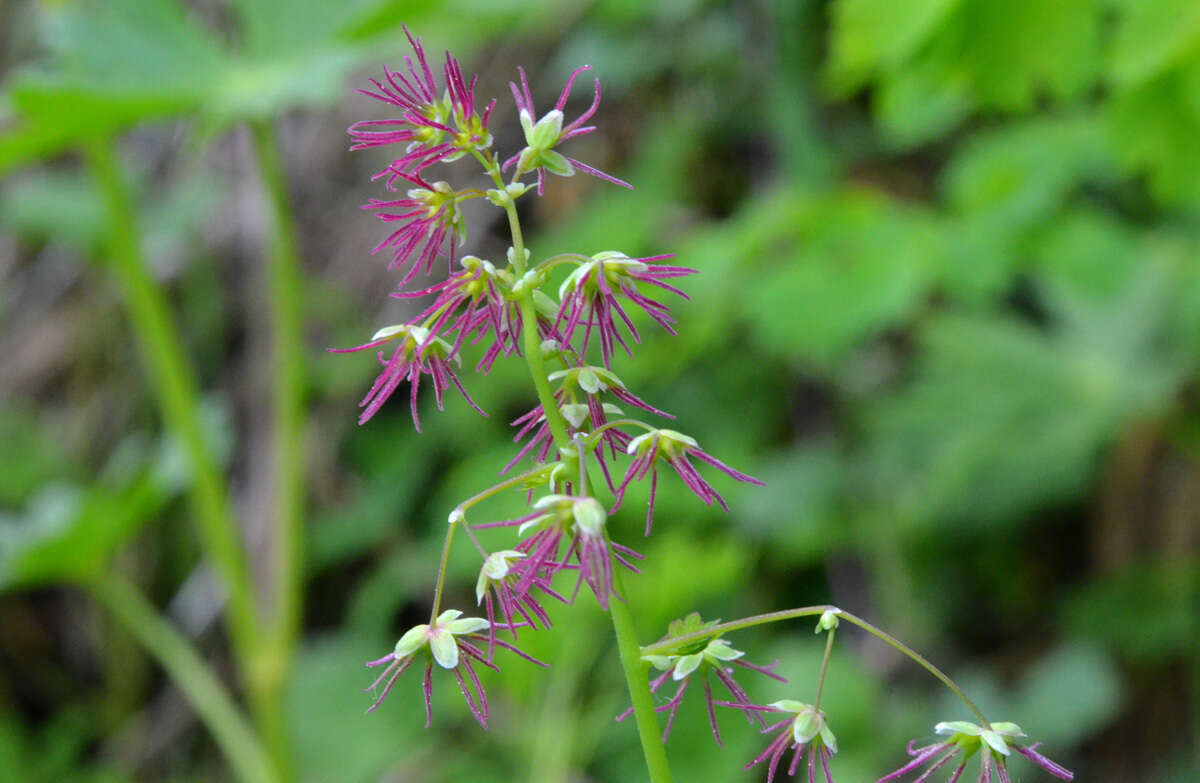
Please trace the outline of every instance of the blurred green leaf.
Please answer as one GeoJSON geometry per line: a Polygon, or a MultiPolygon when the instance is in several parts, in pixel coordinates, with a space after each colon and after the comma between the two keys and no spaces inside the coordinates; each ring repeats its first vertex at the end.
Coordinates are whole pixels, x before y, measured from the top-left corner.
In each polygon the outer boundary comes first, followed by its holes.
{"type": "Polygon", "coordinates": [[[1136,661],[1148,663],[1194,654],[1195,640],[1200,637],[1200,565],[1191,557],[1176,563],[1147,563],[1135,565],[1081,586],[1063,611],[1064,621],[1075,633],[1108,646],[1136,661]]]}
{"type": "Polygon", "coordinates": [[[909,208],[867,192],[849,191],[832,198],[795,200],[786,206],[793,220],[784,235],[776,237],[759,257],[746,258],[756,268],[743,284],[742,303],[753,336],[763,349],[774,355],[806,359],[822,365],[831,364],[863,340],[902,322],[914,311],[928,287],[940,242],[932,217],[918,209],[909,208]]]}
{"type": "Polygon", "coordinates": [[[164,505],[169,496],[154,478],[143,476],[126,486],[115,488],[97,487],[86,489],[61,484],[47,486],[33,500],[24,514],[19,517],[8,515],[0,519],[0,590],[85,580],[100,576],[113,552],[164,505]]]}
{"type": "Polygon", "coordinates": [[[1059,322],[1044,333],[1018,323],[995,319],[942,317],[931,323],[923,336],[923,351],[913,383],[902,395],[885,400],[869,414],[870,456],[881,500],[900,509],[909,523],[958,525],[1012,521],[1042,504],[1067,500],[1082,491],[1095,470],[1100,449],[1114,439],[1127,421],[1162,409],[1190,360],[1163,340],[1170,293],[1168,278],[1159,273],[1102,307],[1059,292],[1053,297],[1059,322]]]}
{"type": "Polygon", "coordinates": [[[931,34],[963,0],[836,0],[831,9],[832,29],[830,48],[829,79],[841,92],[856,88],[878,69],[892,69],[901,65],[913,55],[931,34]]]}
{"type": "Polygon", "coordinates": [[[1191,0],[1121,0],[1121,12],[1113,46],[1111,69],[1113,78],[1121,88],[1128,89],[1151,79],[1184,59],[1200,51],[1200,6],[1191,0]]]}

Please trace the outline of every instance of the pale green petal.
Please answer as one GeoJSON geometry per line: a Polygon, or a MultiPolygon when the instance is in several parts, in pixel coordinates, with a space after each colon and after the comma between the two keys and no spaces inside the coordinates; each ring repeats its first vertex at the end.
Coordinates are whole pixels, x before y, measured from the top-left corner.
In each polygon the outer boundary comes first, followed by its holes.
{"type": "Polygon", "coordinates": [[[807,744],[818,734],[822,726],[822,719],[810,708],[798,714],[792,725],[793,741],[799,744],[807,744]]]}
{"type": "Polygon", "coordinates": [[[440,613],[436,619],[434,625],[437,626],[442,626],[455,620],[463,614],[462,611],[455,609],[449,609],[440,613]]]}
{"type": "Polygon", "coordinates": [[[489,627],[489,621],[482,618],[469,617],[467,618],[462,618],[441,626],[444,629],[455,635],[460,635],[474,633],[485,629],[489,627]]]}
{"type": "Polygon", "coordinates": [[[678,656],[643,655],[641,659],[648,662],[661,672],[670,669],[673,665],[678,656]]]}
{"type": "Polygon", "coordinates": [[[532,117],[527,110],[521,109],[519,113],[519,121],[524,133],[527,144],[533,144],[534,124],[532,117]]]}
{"type": "Polygon", "coordinates": [[[452,669],[457,666],[459,658],[459,650],[453,634],[445,629],[435,629],[430,640],[430,646],[433,656],[439,665],[446,669],[452,669]]]}
{"type": "Polygon", "coordinates": [[[370,342],[392,337],[407,331],[409,327],[406,325],[393,325],[391,326],[383,327],[373,334],[369,341],[370,342]]]}
{"type": "Polygon", "coordinates": [[[822,742],[832,753],[836,754],[838,750],[837,742],[836,738],[828,726],[828,723],[823,721],[819,734],[822,742]]]}
{"type": "Polygon", "coordinates": [[[590,394],[594,394],[601,390],[602,384],[598,376],[594,370],[590,367],[581,369],[577,376],[577,382],[581,389],[590,394]]]}
{"type": "Polygon", "coordinates": [[[543,152],[539,155],[539,159],[542,165],[549,171],[556,175],[566,177],[573,176],[576,172],[574,165],[564,156],[557,152],[552,150],[548,150],[543,152]]]}
{"type": "Polygon", "coordinates": [[[963,721],[951,721],[947,722],[940,722],[934,726],[935,733],[943,735],[948,734],[960,733],[970,736],[980,736],[983,730],[978,725],[963,721]]]}
{"type": "Polygon", "coordinates": [[[681,657],[676,665],[671,678],[676,681],[680,681],[684,679],[696,670],[702,661],[703,657],[702,653],[695,653],[681,657]]]}
{"type": "Polygon", "coordinates": [[[994,731],[990,730],[982,730],[981,735],[982,739],[997,752],[1006,756],[1010,754],[1010,750],[1002,737],[994,731]]]}
{"type": "Polygon", "coordinates": [[[540,119],[526,135],[527,142],[530,146],[544,150],[548,150],[554,146],[561,135],[564,116],[562,111],[556,109],[550,111],[540,119]]]}
{"type": "Polygon", "coordinates": [[[797,701],[785,699],[771,703],[767,705],[777,710],[790,712],[799,713],[805,710],[811,709],[811,705],[797,701]]]}
{"type": "Polygon", "coordinates": [[[413,627],[404,633],[396,645],[394,651],[394,655],[398,658],[406,657],[413,654],[427,643],[429,626],[424,624],[413,627]]]}
{"type": "Polygon", "coordinates": [[[572,512],[577,525],[584,534],[592,536],[600,536],[606,523],[607,513],[603,506],[595,498],[585,498],[574,503],[572,512]]]}
{"type": "Polygon", "coordinates": [[[1005,737],[1022,737],[1027,736],[1017,724],[1010,722],[997,722],[991,724],[991,728],[997,733],[1005,737]]]}
{"type": "Polygon", "coordinates": [[[732,661],[744,656],[744,652],[733,649],[726,640],[718,639],[710,642],[704,651],[705,655],[714,659],[721,661],[732,661]]]}

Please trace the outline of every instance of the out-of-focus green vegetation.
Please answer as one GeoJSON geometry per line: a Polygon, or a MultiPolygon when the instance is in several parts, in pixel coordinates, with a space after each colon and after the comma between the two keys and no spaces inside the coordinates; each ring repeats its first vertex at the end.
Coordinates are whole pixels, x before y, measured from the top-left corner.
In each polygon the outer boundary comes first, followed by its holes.
{"type": "MultiPolygon", "coordinates": [[[[444,414],[422,399],[425,435],[417,436],[400,401],[359,430],[354,406],[375,370],[366,358],[325,354],[404,317],[383,258],[369,255],[386,230],[356,206],[384,191],[368,177],[389,161],[385,151],[346,153],[345,125],[388,112],[351,90],[406,53],[400,21],[421,34],[433,54],[451,47],[498,105],[493,122],[501,151],[518,139],[506,84],[524,64],[540,105],[553,100],[571,66],[590,62],[606,88],[595,132],[571,153],[635,184],[631,194],[582,177],[553,181],[527,215],[535,257],[561,251],[669,253],[703,273],[688,280],[676,339],[656,333],[613,369],[644,398],[672,411],[707,450],[769,483],[761,490],[715,479],[733,513],[709,510],[664,477],[653,538],[641,541],[643,488],[614,522],[615,535],[648,556],[643,575],[626,580],[645,642],[693,609],[715,618],[828,601],[874,619],[943,664],[995,718],[1016,721],[1083,780],[1181,782],[1200,777],[1200,403],[1200,5],[1192,0],[889,0],[539,3],[280,0],[121,0],[17,2],[0,6],[0,395],[0,780],[221,780],[232,774],[186,701],[132,637],[77,586],[114,573],[139,586],[224,678],[235,683],[219,598],[185,499],[197,478],[187,445],[162,424],[113,264],[110,205],[81,153],[115,137],[135,205],[142,247],[202,390],[195,417],[205,448],[228,481],[257,584],[269,593],[273,513],[268,242],[271,212],[260,185],[247,124],[278,128],[303,267],[304,630],[282,695],[287,749],[298,781],[641,780],[633,727],[611,720],[626,706],[609,625],[587,595],[527,648],[555,665],[549,672],[514,664],[486,680],[495,715],[491,732],[479,732],[449,681],[437,682],[434,728],[425,730],[413,675],[370,717],[363,662],[389,651],[398,632],[426,616],[447,510],[488,483],[513,452],[507,423],[535,402],[521,366],[465,380],[488,420],[451,398],[444,414]]],[[[968,717],[924,675],[848,629],[833,661],[824,706],[839,739],[838,780],[871,781],[903,760],[903,744],[941,719],[968,717]]],[[[760,779],[739,769],[766,740],[726,715],[724,751],[714,747],[699,703],[688,700],[668,748],[679,781],[760,779]]],[[[822,651],[807,625],[735,637],[752,661],[780,659],[792,691],[747,682],[756,699],[809,698],[822,651]]],[[[451,558],[449,601],[470,606],[478,558],[465,547],[451,558]]],[[[468,253],[501,256],[503,232],[474,215],[468,253]]],[[[1016,780],[1042,774],[1017,760],[1016,780]]]]}

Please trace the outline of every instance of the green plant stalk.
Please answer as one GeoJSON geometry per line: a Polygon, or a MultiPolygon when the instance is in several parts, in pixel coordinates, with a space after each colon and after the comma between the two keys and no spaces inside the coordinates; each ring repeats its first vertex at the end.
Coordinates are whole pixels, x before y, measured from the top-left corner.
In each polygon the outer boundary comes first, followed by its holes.
{"type": "Polygon", "coordinates": [[[689,643],[713,638],[722,634],[776,622],[819,615],[831,610],[839,617],[861,628],[905,655],[921,666],[959,697],[984,726],[990,725],[983,713],[952,679],[936,666],[910,647],[862,618],[831,605],[819,605],[785,610],[753,616],[715,625],[705,629],[676,637],[665,639],[639,649],[642,655],[660,654],[689,643]]]}
{"type": "Polygon", "coordinates": [[[85,585],[92,596],[147,649],[185,695],[227,759],[238,779],[246,783],[274,783],[280,779],[273,764],[252,728],[225,689],[187,639],[174,629],[134,587],[115,574],[108,574],[85,585]]]}
{"type": "Polygon", "coordinates": [[[831,656],[836,630],[831,628],[827,633],[827,638],[822,661],[814,704],[814,709],[819,711],[828,669],[828,666],[831,656]]]}
{"type": "MultiPolygon", "coordinates": [[[[672,779],[668,762],[661,738],[648,683],[647,666],[641,659],[636,633],[627,604],[619,598],[609,602],[609,611],[617,641],[623,671],[634,707],[634,715],[651,783],[670,783],[672,779]]],[[[526,292],[518,301],[521,313],[525,357],[542,408],[556,444],[562,450],[571,445],[567,425],[555,400],[549,384],[538,333],[536,315],[531,292],[526,292]]],[[[513,263],[515,276],[519,279],[525,272],[524,242],[516,207],[510,203],[506,208],[513,240],[513,263]]],[[[613,584],[618,596],[625,595],[619,573],[614,569],[613,584]]],[[[585,463],[580,459],[580,486],[586,487],[585,463]]]]}
{"type": "Polygon", "coordinates": [[[110,267],[127,306],[136,341],[167,430],[182,444],[193,472],[189,492],[195,526],[205,554],[227,592],[227,621],[235,653],[243,666],[250,661],[259,640],[259,624],[242,543],[229,505],[226,484],[205,438],[198,417],[198,393],[192,370],[184,358],[183,343],[170,318],[166,296],[150,274],[142,250],[133,200],[113,148],[112,139],[95,137],[85,147],[87,161],[106,204],[111,260],[110,267]]]}
{"type": "Polygon", "coordinates": [[[274,494],[271,585],[272,601],[267,637],[253,668],[255,713],[277,763],[288,779],[292,778],[286,726],[282,706],[282,691],[291,668],[300,628],[303,587],[303,509],[305,466],[303,437],[304,363],[301,267],[287,185],[276,130],[270,120],[259,120],[251,124],[257,163],[271,215],[268,269],[269,315],[272,345],[271,365],[273,415],[272,430],[272,479],[274,494]]]}

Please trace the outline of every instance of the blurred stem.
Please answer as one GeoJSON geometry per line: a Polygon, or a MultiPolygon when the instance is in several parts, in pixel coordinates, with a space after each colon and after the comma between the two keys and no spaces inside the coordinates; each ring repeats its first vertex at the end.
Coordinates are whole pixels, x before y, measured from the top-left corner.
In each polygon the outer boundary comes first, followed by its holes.
{"type": "Polygon", "coordinates": [[[198,389],[191,369],[184,359],[183,342],[170,319],[165,293],[150,273],[142,251],[134,204],[110,138],[91,139],[85,149],[87,160],[106,204],[112,271],[121,290],[145,366],[168,432],[181,443],[189,461],[192,474],[189,491],[195,525],[205,554],[227,591],[227,619],[234,648],[245,672],[259,641],[258,622],[242,544],[229,506],[225,482],[205,437],[198,416],[198,389]]]}
{"type": "Polygon", "coordinates": [[[768,613],[719,624],[691,633],[675,637],[671,637],[641,648],[640,655],[647,655],[668,653],[690,643],[711,639],[727,633],[776,622],[821,615],[828,611],[868,632],[916,662],[957,695],[985,727],[990,724],[979,708],[970,700],[956,683],[940,669],[910,647],[881,629],[855,615],[831,605],[818,605],[768,613]]]}
{"type": "Polygon", "coordinates": [[[108,574],[85,585],[92,596],[110,612],[154,657],[184,694],[217,743],[238,778],[246,783],[273,783],[280,779],[254,731],[219,680],[211,673],[205,662],[186,638],[172,627],[134,587],[117,574],[108,574]]]}
{"type": "MultiPolygon", "coordinates": [[[[660,732],[648,683],[648,664],[642,660],[635,629],[627,604],[618,597],[610,601],[609,611],[617,639],[620,658],[633,706],[639,736],[648,770],[652,783],[670,783],[672,778],[660,732]]],[[[613,568],[613,586],[618,596],[625,595],[619,570],[613,568]]]]}
{"type": "Polygon", "coordinates": [[[265,650],[254,673],[257,683],[255,713],[280,768],[288,772],[289,749],[281,694],[292,664],[300,627],[303,586],[303,504],[305,475],[303,429],[304,367],[301,266],[282,156],[275,127],[270,119],[251,122],[256,158],[271,216],[268,270],[269,314],[272,345],[270,372],[272,383],[272,443],[274,506],[271,556],[272,610],[265,650]]]}
{"type": "MultiPolygon", "coordinates": [[[[661,738],[648,683],[647,666],[641,659],[635,628],[627,604],[620,597],[625,595],[619,571],[613,570],[613,588],[619,596],[609,603],[609,610],[617,640],[622,667],[632,699],[639,736],[651,783],[671,783],[671,773],[661,738]]],[[[525,358],[544,414],[556,444],[561,449],[570,448],[570,439],[567,426],[550,387],[542,353],[536,313],[531,290],[527,289],[518,298],[521,314],[525,358]]],[[[519,280],[525,274],[526,266],[523,236],[515,204],[509,202],[506,209],[512,235],[514,276],[519,280]]],[[[580,492],[586,492],[586,465],[580,458],[580,492]]]]}
{"type": "Polygon", "coordinates": [[[832,628],[827,631],[827,640],[824,651],[814,705],[814,709],[819,711],[822,698],[825,681],[834,641],[836,629],[832,628]]]}

